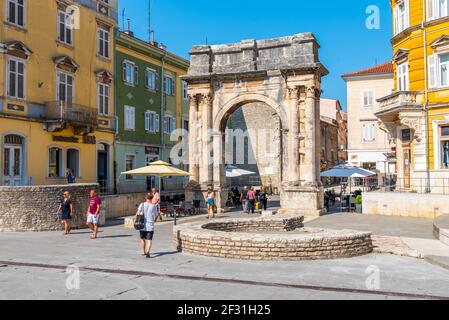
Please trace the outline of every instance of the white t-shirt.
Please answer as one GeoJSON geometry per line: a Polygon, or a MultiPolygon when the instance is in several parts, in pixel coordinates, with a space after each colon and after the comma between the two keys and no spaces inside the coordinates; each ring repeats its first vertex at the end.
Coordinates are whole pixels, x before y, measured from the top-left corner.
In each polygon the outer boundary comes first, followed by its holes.
{"type": "Polygon", "coordinates": [[[142,203],[139,207],[139,211],[144,215],[144,219],[145,227],[142,231],[154,231],[154,224],[156,219],[158,215],[157,207],[155,205],[146,203],[142,203]]]}

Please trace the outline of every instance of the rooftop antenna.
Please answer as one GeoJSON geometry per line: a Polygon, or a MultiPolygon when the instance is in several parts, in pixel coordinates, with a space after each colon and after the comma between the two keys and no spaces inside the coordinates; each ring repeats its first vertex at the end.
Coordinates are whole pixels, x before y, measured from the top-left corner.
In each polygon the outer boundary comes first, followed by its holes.
{"type": "Polygon", "coordinates": [[[152,36],[151,19],[151,0],[148,0],[148,41],[151,42],[152,40],[152,36]]]}
{"type": "Polygon", "coordinates": [[[205,41],[206,43],[204,44],[208,45],[208,37],[206,35],[205,41]]]}
{"type": "Polygon", "coordinates": [[[124,8],[123,7],[122,14],[122,29],[124,32],[125,28],[125,13],[126,9],[124,8]]]}
{"type": "Polygon", "coordinates": [[[130,22],[130,18],[128,18],[127,21],[127,31],[131,31],[130,22]]]}

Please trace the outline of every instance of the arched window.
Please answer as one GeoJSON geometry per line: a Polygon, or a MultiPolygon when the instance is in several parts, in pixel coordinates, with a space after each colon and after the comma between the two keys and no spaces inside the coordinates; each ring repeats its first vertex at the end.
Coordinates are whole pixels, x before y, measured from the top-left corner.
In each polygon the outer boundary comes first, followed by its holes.
{"type": "Polygon", "coordinates": [[[79,177],[80,175],[80,171],[79,167],[80,159],[79,150],[71,148],[72,149],[67,149],[66,160],[66,169],[71,171],[72,175],[76,176],[74,177],[79,177]]]}
{"type": "Polygon", "coordinates": [[[62,176],[62,149],[58,147],[52,147],[49,149],[48,164],[48,177],[53,178],[63,177],[62,176]]]}

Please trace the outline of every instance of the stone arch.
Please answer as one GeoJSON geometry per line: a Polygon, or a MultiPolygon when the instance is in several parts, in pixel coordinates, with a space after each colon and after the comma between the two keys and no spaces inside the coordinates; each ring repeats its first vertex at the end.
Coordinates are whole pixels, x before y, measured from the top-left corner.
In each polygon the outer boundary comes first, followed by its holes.
{"type": "Polygon", "coordinates": [[[244,105],[249,103],[260,102],[264,103],[271,108],[276,112],[280,119],[281,126],[281,130],[287,127],[285,110],[283,110],[277,102],[269,97],[265,95],[256,93],[250,93],[248,94],[241,94],[231,99],[223,105],[220,108],[213,122],[213,129],[217,131],[223,131],[223,125],[226,121],[232,114],[236,110],[244,105]]]}

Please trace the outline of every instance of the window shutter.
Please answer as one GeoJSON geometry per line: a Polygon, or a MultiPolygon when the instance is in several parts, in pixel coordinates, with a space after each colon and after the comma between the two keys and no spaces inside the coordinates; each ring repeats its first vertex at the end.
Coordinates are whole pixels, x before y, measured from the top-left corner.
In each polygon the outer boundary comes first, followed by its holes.
{"type": "Polygon", "coordinates": [[[367,131],[366,127],[367,128],[366,124],[363,124],[362,127],[362,137],[363,141],[367,141],[367,131]]]}
{"type": "Polygon", "coordinates": [[[163,131],[166,133],[168,132],[168,118],[166,117],[164,117],[163,131]]]}
{"type": "Polygon", "coordinates": [[[397,4],[394,9],[394,33],[395,35],[399,33],[399,9],[397,4]]]}
{"type": "Polygon", "coordinates": [[[159,77],[159,73],[156,72],[155,75],[155,90],[157,91],[159,88],[159,79],[160,81],[159,77]]]}
{"type": "Polygon", "coordinates": [[[125,83],[126,82],[127,68],[126,69],[127,65],[126,62],[123,62],[122,65],[122,79],[125,83]]]}
{"type": "Polygon", "coordinates": [[[410,1],[408,0],[404,0],[405,2],[404,1],[405,7],[405,12],[406,16],[404,29],[408,28],[410,25],[410,9],[409,11],[410,5],[410,1]]]}
{"type": "Polygon", "coordinates": [[[134,69],[134,84],[137,85],[138,85],[139,70],[137,66],[135,66],[134,69]]]}
{"type": "Polygon", "coordinates": [[[149,82],[149,71],[147,70],[145,70],[145,87],[148,88],[150,87],[149,82]]]}
{"type": "Polygon", "coordinates": [[[145,131],[150,131],[150,114],[147,110],[147,113],[146,111],[144,115],[145,127],[145,131]]]}
{"type": "Polygon", "coordinates": [[[155,132],[159,132],[160,130],[160,119],[158,114],[155,114],[154,116],[155,126],[154,124],[155,132]]]}
{"type": "Polygon", "coordinates": [[[435,19],[435,10],[434,12],[435,6],[435,1],[433,0],[427,0],[427,21],[430,21],[435,19]]]}
{"type": "Polygon", "coordinates": [[[131,108],[131,127],[134,131],[135,127],[135,109],[133,108],[131,108]]]}
{"type": "Polygon", "coordinates": [[[164,94],[168,94],[167,89],[167,77],[164,76],[163,79],[163,86],[164,94]]]}
{"type": "Polygon", "coordinates": [[[429,68],[428,72],[429,82],[429,86],[430,88],[434,88],[437,87],[437,57],[436,55],[432,55],[428,57],[428,68],[429,68]]]}

